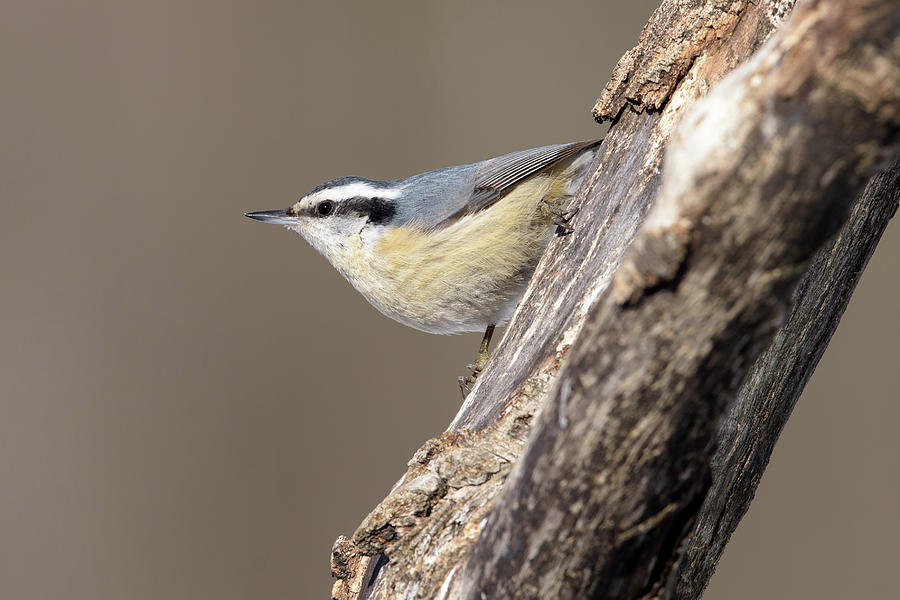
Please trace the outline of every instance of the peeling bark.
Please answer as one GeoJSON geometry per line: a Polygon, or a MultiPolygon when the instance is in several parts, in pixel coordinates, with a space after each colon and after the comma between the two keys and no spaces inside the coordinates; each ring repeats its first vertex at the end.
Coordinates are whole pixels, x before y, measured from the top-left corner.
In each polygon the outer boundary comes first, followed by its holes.
{"type": "Polygon", "coordinates": [[[681,0],[664,0],[643,29],[638,45],[623,56],[615,67],[610,81],[592,111],[597,120],[615,120],[627,109],[638,112],[660,110],[670,99],[684,77],[702,78],[711,75],[720,77],[755,50],[792,10],[795,0],[784,0],[756,3],[745,0],[722,0],[685,2],[681,0]],[[700,69],[696,63],[711,62],[700,69]]]}
{"type": "Polygon", "coordinates": [[[577,199],[576,233],[553,241],[500,345],[448,431],[425,444],[409,462],[407,473],[350,538],[340,538],[332,552],[333,598],[608,598],[700,595],[732,530],[748,505],[776,438],[838,321],[858,277],[897,204],[898,164],[876,179],[857,197],[867,178],[896,153],[900,127],[900,11],[888,0],[817,1],[801,4],[792,22],[748,61],[792,6],[792,2],[665,2],[651,18],[637,47],[621,59],[594,115],[616,120],[577,199]],[[700,102],[712,85],[747,61],[700,102]],[[662,154],[668,144],[664,176],[660,177],[662,154]]]}

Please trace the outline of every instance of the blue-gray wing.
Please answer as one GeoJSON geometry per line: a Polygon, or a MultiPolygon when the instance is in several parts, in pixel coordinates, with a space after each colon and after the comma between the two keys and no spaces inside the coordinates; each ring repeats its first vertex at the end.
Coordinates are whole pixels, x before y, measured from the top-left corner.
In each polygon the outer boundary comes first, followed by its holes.
{"type": "Polygon", "coordinates": [[[425,219],[417,219],[432,230],[447,226],[464,217],[481,211],[493,205],[525,179],[599,144],[600,139],[568,144],[560,144],[516,152],[469,165],[432,171],[440,177],[430,178],[425,174],[416,177],[444,182],[441,190],[428,190],[428,184],[416,186],[428,195],[419,197],[420,216],[425,219]]]}
{"type": "Polygon", "coordinates": [[[560,145],[547,146],[506,155],[480,163],[475,182],[472,196],[467,204],[467,213],[474,213],[490,206],[501,198],[518,183],[532,175],[544,170],[553,165],[577,154],[583,150],[599,144],[600,140],[591,140],[560,145]]]}
{"type": "Polygon", "coordinates": [[[404,181],[407,191],[407,205],[402,216],[403,222],[417,222],[431,230],[444,227],[467,215],[473,214],[492,206],[523,180],[583,151],[599,144],[600,139],[566,144],[546,146],[512,153],[472,164],[445,168],[414,176],[404,181]]]}

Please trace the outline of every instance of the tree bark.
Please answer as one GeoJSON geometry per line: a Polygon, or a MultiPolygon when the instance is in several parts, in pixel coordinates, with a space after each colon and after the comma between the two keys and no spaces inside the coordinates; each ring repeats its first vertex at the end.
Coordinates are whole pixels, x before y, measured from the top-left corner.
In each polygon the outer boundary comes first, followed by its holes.
{"type": "Polygon", "coordinates": [[[699,597],[733,529],[748,506],[778,435],[833,331],[860,274],[897,204],[900,167],[896,162],[862,189],[870,176],[896,157],[900,126],[900,12],[891,0],[821,0],[802,3],[788,26],[759,48],[792,7],[792,2],[665,2],[652,16],[637,47],[624,56],[595,108],[596,118],[615,120],[581,192],[575,233],[553,241],[500,344],[448,431],[427,443],[414,456],[405,475],[350,538],[339,538],[333,550],[334,598],[550,598],[699,597]]]}

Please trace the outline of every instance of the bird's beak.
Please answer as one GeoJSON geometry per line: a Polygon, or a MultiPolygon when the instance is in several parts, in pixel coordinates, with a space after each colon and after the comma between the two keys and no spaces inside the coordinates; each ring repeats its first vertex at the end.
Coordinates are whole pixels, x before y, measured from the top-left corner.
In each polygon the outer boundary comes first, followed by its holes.
{"type": "Polygon", "coordinates": [[[296,225],[299,220],[297,217],[289,215],[285,210],[269,210],[267,211],[261,211],[245,213],[246,217],[266,223],[284,225],[296,225]]]}

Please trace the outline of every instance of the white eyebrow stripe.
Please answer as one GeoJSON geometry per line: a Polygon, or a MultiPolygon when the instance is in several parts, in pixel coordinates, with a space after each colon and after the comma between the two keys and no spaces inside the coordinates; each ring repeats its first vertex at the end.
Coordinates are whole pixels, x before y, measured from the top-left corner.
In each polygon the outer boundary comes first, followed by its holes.
{"type": "Polygon", "coordinates": [[[372,186],[363,182],[355,182],[347,184],[324,189],[315,193],[312,197],[339,201],[346,200],[350,198],[359,197],[374,198],[395,199],[400,196],[402,190],[395,188],[388,188],[372,186]]]}

